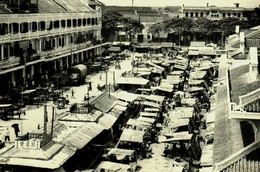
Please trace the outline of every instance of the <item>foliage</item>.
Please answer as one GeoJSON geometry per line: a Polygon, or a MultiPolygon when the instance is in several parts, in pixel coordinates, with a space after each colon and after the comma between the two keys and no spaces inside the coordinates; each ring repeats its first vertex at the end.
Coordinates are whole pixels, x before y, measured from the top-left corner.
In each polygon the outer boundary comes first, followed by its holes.
{"type": "Polygon", "coordinates": [[[109,11],[102,14],[102,36],[106,38],[110,37],[110,35],[117,34],[115,33],[119,31],[119,25],[122,25],[124,30],[131,35],[132,34],[141,33],[145,26],[138,21],[134,19],[127,17],[125,17],[119,13],[115,11],[109,11]]]}

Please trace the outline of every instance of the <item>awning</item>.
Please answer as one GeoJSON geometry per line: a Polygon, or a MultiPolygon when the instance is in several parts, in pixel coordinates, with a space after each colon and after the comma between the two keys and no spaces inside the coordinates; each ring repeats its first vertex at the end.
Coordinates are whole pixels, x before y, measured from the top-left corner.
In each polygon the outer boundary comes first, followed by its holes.
{"type": "Polygon", "coordinates": [[[61,141],[61,143],[74,147],[77,149],[81,149],[86,145],[99,134],[105,129],[101,127],[101,126],[95,123],[86,123],[85,125],[79,128],[74,132],[72,133],[67,137],[61,141]]]}
{"type": "Polygon", "coordinates": [[[146,106],[148,106],[156,108],[160,108],[160,104],[151,102],[149,101],[144,101],[142,104],[146,106]]]}
{"type": "Polygon", "coordinates": [[[117,99],[129,102],[133,102],[135,100],[139,97],[137,94],[127,92],[127,91],[120,90],[120,91],[115,92],[115,96],[117,99]]]}
{"type": "Polygon", "coordinates": [[[147,122],[151,124],[153,124],[156,120],[152,118],[144,117],[140,117],[136,119],[139,121],[142,121],[147,122]]]}
{"type": "Polygon", "coordinates": [[[205,81],[203,80],[195,80],[189,79],[188,82],[189,85],[198,85],[203,83],[205,81]]]}
{"type": "Polygon", "coordinates": [[[154,112],[158,113],[159,112],[159,108],[144,108],[144,112],[151,112],[156,113],[154,112]]]}
{"type": "Polygon", "coordinates": [[[189,125],[189,119],[177,119],[174,121],[172,121],[172,118],[170,122],[168,125],[169,128],[177,128],[182,126],[186,126],[189,125]]]}
{"type": "Polygon", "coordinates": [[[191,140],[192,136],[192,134],[188,134],[186,133],[184,134],[185,133],[181,134],[175,137],[168,139],[160,139],[159,142],[162,143],[168,142],[179,141],[187,141],[191,140]]]}
{"type": "Polygon", "coordinates": [[[122,84],[137,85],[144,85],[148,84],[149,80],[142,78],[138,78],[136,77],[132,78],[128,77],[130,78],[123,77],[121,77],[115,82],[118,84],[122,84]]]}
{"type": "Polygon", "coordinates": [[[164,68],[153,63],[148,61],[148,62],[145,63],[147,64],[158,69],[163,70],[164,70],[164,68]]]}
{"type": "Polygon", "coordinates": [[[144,131],[140,131],[129,129],[124,129],[121,135],[120,140],[121,141],[132,142],[143,143],[143,138],[145,134],[145,132],[144,131]]]}
{"type": "Polygon", "coordinates": [[[104,171],[119,172],[127,172],[129,168],[130,170],[131,168],[131,166],[126,164],[118,163],[107,161],[102,161],[98,166],[95,171],[96,172],[100,172],[102,168],[104,171]]]}
{"type": "Polygon", "coordinates": [[[176,64],[172,67],[174,68],[182,70],[186,70],[187,68],[187,66],[185,66],[176,64]]]}
{"type": "Polygon", "coordinates": [[[158,113],[144,112],[140,112],[140,116],[147,117],[158,117],[158,113]]]}
{"type": "Polygon", "coordinates": [[[158,90],[170,93],[173,92],[173,89],[162,87],[151,87],[152,90],[158,90]]]}
{"type": "Polygon", "coordinates": [[[122,160],[126,157],[128,156],[132,156],[133,155],[135,151],[133,150],[126,149],[112,148],[107,154],[108,156],[112,155],[116,156],[117,161],[118,160],[122,160]]]}
{"type": "Polygon", "coordinates": [[[202,87],[191,87],[186,90],[189,92],[196,92],[204,90],[204,88],[202,87]]]}
{"type": "Polygon", "coordinates": [[[152,95],[144,96],[146,100],[149,100],[157,102],[161,102],[162,103],[165,98],[165,96],[163,96],[151,94],[152,95]]]}
{"type": "Polygon", "coordinates": [[[189,50],[188,55],[199,55],[199,51],[189,50]]]}
{"type": "Polygon", "coordinates": [[[117,119],[115,116],[109,114],[105,114],[100,118],[99,119],[97,123],[99,125],[103,128],[107,130],[111,128],[113,126],[117,119]]]}
{"type": "Polygon", "coordinates": [[[119,47],[113,46],[109,48],[108,51],[115,52],[120,52],[121,50],[121,48],[119,47]]]}

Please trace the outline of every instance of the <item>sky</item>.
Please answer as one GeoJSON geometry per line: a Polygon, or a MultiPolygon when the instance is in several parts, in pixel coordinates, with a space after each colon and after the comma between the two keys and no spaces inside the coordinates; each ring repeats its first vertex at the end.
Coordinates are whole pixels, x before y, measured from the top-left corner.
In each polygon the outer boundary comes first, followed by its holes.
{"type": "MultiPolygon", "coordinates": [[[[233,7],[235,6],[234,3],[240,3],[240,7],[253,8],[258,7],[260,3],[260,1],[258,0],[134,0],[134,6],[155,6],[159,7],[168,6],[182,6],[183,4],[186,6],[206,6],[208,2],[209,4],[210,5],[214,5],[220,7],[233,7]]],[[[132,6],[132,0],[98,0],[104,3],[106,5],[128,6],[132,6]]]]}

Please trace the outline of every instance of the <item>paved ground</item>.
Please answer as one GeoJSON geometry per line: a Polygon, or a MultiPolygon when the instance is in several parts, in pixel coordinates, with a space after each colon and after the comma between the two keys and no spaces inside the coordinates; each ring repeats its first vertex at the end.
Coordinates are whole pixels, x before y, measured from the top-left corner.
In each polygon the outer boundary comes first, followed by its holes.
{"type": "MultiPolygon", "coordinates": [[[[21,115],[21,119],[19,119],[18,120],[18,116],[15,116],[17,119],[13,119],[6,121],[0,120],[0,140],[4,140],[5,127],[10,127],[10,142],[14,142],[15,138],[14,129],[10,126],[15,123],[19,124],[20,130],[19,136],[25,134],[34,130],[37,130],[39,126],[42,127],[43,125],[43,121],[44,107],[43,105],[39,107],[38,107],[34,105],[29,105],[31,106],[26,106],[26,115],[21,115]]],[[[66,108],[62,109],[61,110],[57,109],[55,105],[53,105],[52,101],[47,102],[47,109],[49,122],[51,121],[52,115],[52,107],[55,106],[55,112],[58,113],[68,111],[71,104],[77,102],[83,102],[84,100],[84,96],[87,92],[88,86],[87,84],[83,84],[83,85],[71,87],[69,90],[64,92],[64,95],[68,94],[70,102],[69,105],[66,105],[66,108]],[[75,99],[71,99],[71,90],[73,89],[75,93],[75,99]]],[[[120,62],[121,68],[120,70],[116,69],[115,70],[115,65],[111,65],[109,68],[108,73],[108,83],[114,84],[113,83],[113,71],[115,74],[115,80],[120,77],[123,72],[128,71],[132,69],[131,63],[131,59],[127,59],[125,60],[120,62]]],[[[99,82],[100,85],[105,84],[106,80],[106,74],[104,71],[99,73],[94,73],[86,77],[87,82],[91,81],[92,83],[92,89],[89,93],[91,97],[92,96],[97,95],[99,91],[98,92],[97,86],[99,82]]],[[[133,58],[135,54],[131,54],[131,58],[133,58]]]]}

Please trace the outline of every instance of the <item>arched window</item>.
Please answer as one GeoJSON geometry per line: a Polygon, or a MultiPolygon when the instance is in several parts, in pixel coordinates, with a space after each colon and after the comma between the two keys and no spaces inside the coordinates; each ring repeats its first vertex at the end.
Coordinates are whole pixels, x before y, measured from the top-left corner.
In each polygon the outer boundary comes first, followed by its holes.
{"type": "Polygon", "coordinates": [[[87,20],[87,25],[90,25],[91,21],[89,17],[87,20]]]}
{"type": "Polygon", "coordinates": [[[95,19],[93,17],[91,20],[91,25],[94,25],[95,23],[95,19]]]}
{"type": "Polygon", "coordinates": [[[53,28],[53,21],[47,21],[47,30],[52,30],[53,28]]]}
{"type": "Polygon", "coordinates": [[[24,22],[20,24],[20,32],[23,33],[27,33],[29,31],[28,24],[27,22],[24,22]]]}
{"type": "Polygon", "coordinates": [[[85,17],[83,20],[83,26],[86,26],[87,22],[85,17]]]}
{"type": "Polygon", "coordinates": [[[39,31],[44,31],[45,29],[45,23],[46,22],[42,21],[38,23],[39,27],[38,26],[39,31]]]}
{"type": "Polygon", "coordinates": [[[31,24],[31,28],[32,32],[36,32],[37,30],[37,22],[32,22],[31,24]]]}
{"type": "Polygon", "coordinates": [[[75,19],[73,19],[73,27],[76,27],[77,25],[77,20],[75,19]]]}
{"type": "Polygon", "coordinates": [[[55,20],[54,23],[54,28],[57,29],[60,27],[60,23],[59,20],[55,20]]]}
{"type": "Polygon", "coordinates": [[[70,28],[71,26],[71,20],[69,18],[67,21],[67,27],[70,28]]]}
{"type": "Polygon", "coordinates": [[[61,20],[61,27],[64,28],[66,27],[66,23],[65,20],[61,20]]]}
{"type": "Polygon", "coordinates": [[[81,27],[82,23],[82,19],[78,19],[78,27],[81,27]]]}

